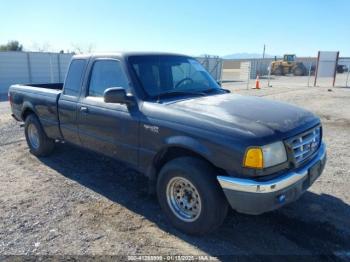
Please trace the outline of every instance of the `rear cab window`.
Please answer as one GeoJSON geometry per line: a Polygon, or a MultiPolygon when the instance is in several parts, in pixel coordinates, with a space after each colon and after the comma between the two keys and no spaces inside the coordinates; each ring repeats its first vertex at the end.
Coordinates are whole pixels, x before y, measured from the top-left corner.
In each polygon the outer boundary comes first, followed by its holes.
{"type": "Polygon", "coordinates": [[[76,59],[71,62],[71,63],[69,68],[64,86],[63,93],[64,95],[78,97],[80,92],[81,87],[86,65],[87,65],[87,60],[83,59],[76,59]]]}

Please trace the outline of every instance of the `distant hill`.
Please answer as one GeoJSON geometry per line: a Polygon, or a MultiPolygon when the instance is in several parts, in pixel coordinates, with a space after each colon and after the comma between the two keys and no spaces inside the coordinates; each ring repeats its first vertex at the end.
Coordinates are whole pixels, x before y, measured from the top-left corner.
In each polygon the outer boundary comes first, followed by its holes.
{"type": "MultiPolygon", "coordinates": [[[[222,58],[227,59],[243,59],[258,58],[262,58],[262,54],[254,53],[237,53],[233,54],[222,56],[222,58]]],[[[274,58],[275,56],[273,55],[265,54],[265,58],[274,58]]]]}

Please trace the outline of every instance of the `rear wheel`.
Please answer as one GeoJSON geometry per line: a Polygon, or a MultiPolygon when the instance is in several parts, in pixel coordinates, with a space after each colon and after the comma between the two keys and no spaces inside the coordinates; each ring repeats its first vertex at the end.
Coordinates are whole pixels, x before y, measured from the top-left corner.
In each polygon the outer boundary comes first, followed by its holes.
{"type": "Polygon", "coordinates": [[[26,117],[25,122],[25,135],[27,143],[31,153],[37,156],[46,156],[50,154],[53,150],[54,148],[54,140],[49,138],[48,138],[41,125],[38,119],[34,114],[31,114],[26,117]]]}
{"type": "Polygon", "coordinates": [[[275,69],[274,74],[274,75],[279,76],[283,75],[283,67],[281,66],[279,66],[275,69]]]}
{"type": "Polygon", "coordinates": [[[157,187],[157,193],[160,204],[167,218],[175,227],[184,232],[190,234],[195,234],[199,235],[211,232],[220,226],[223,222],[226,216],[228,209],[228,204],[215,176],[215,170],[206,162],[202,160],[190,157],[184,157],[175,159],[167,163],[161,170],[158,178],[157,187]]]}

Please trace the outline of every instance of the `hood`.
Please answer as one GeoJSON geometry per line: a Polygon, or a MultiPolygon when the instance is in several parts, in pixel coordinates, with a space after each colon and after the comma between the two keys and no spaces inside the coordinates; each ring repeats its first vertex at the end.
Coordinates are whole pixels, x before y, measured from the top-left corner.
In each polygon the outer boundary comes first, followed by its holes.
{"type": "MultiPolygon", "coordinates": [[[[198,118],[209,121],[217,121],[224,125],[235,126],[249,125],[251,127],[268,129],[274,133],[285,133],[291,130],[299,128],[304,126],[308,123],[318,121],[314,114],[301,108],[289,104],[258,97],[248,96],[244,96],[233,94],[223,94],[197,98],[167,104],[167,106],[198,118]]],[[[253,129],[248,131],[254,132],[253,129]]]]}

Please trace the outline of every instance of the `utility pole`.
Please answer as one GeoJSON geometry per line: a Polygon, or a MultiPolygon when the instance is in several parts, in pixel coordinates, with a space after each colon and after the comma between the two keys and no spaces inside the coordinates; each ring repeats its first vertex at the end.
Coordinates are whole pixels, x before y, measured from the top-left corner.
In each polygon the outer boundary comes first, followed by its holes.
{"type": "Polygon", "coordinates": [[[262,74],[262,66],[264,66],[265,53],[266,49],[266,45],[264,44],[263,48],[262,63],[260,65],[260,71],[259,69],[261,76],[262,74]]]}
{"type": "Polygon", "coordinates": [[[348,65],[347,71],[348,70],[347,74],[346,83],[346,87],[348,87],[348,83],[350,71],[350,62],[348,65]]]}
{"type": "Polygon", "coordinates": [[[265,57],[266,45],[264,43],[263,52],[262,58],[264,59],[265,57]]]}

